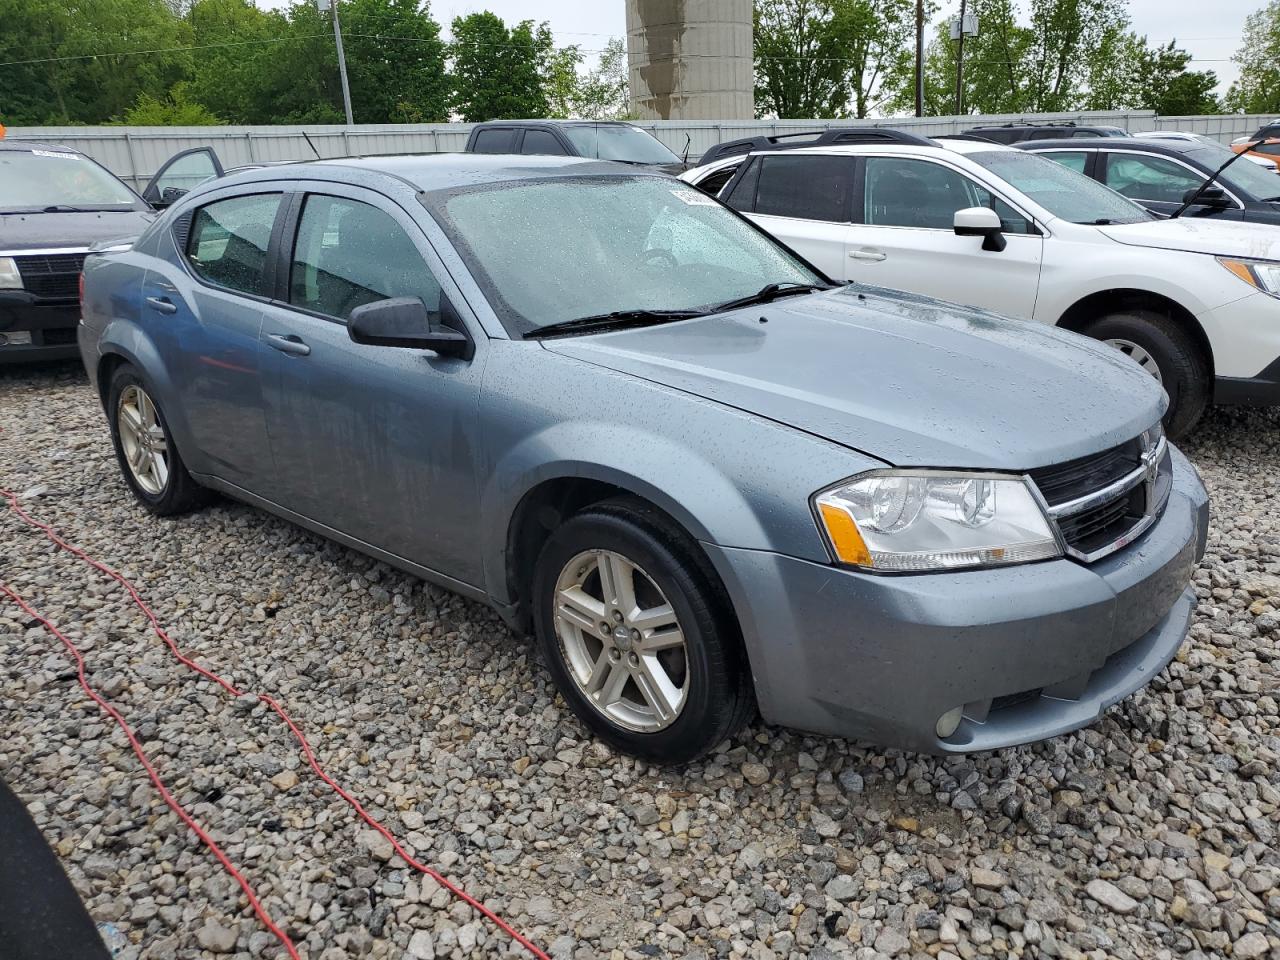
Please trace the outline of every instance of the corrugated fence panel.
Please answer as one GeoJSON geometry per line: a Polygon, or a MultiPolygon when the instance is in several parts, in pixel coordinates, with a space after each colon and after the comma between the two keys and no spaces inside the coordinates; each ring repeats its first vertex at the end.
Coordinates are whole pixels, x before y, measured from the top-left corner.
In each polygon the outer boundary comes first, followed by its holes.
{"type": "MultiPolygon", "coordinates": [[[[225,167],[261,162],[359,155],[450,152],[463,150],[472,124],[424,124],[420,125],[151,127],[75,127],[9,128],[10,139],[34,139],[73,147],[89,155],[141,190],[167,158],[185,149],[206,145],[214,148],[225,167]]],[[[1179,130],[1204,134],[1225,141],[1248,135],[1273,117],[1252,115],[1159,117],[1150,111],[1052,113],[859,120],[637,121],[677,154],[695,160],[712,146],[726,140],[841,127],[878,126],[899,128],[927,135],[956,134],[975,125],[1023,121],[1046,122],[1055,120],[1117,126],[1136,132],[1158,129],[1179,130]]]]}

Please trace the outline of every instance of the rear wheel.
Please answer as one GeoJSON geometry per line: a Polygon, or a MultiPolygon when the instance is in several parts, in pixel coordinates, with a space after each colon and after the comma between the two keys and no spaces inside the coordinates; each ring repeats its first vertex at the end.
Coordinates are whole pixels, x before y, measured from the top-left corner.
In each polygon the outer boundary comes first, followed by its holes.
{"type": "Polygon", "coordinates": [[[533,603],[537,638],[556,685],[577,715],[596,735],[621,751],[660,762],[681,763],[707,752],[743,725],[754,706],[736,625],[722,589],[688,537],[665,516],[640,501],[622,498],[591,506],[556,529],[543,548],[534,572],[533,603]]]}
{"type": "Polygon", "coordinates": [[[1187,434],[1199,420],[1209,402],[1211,389],[1208,366],[1192,338],[1167,316],[1153,311],[1135,310],[1104,316],[1085,328],[1084,333],[1119,349],[1138,363],[1163,386],[1171,401],[1164,418],[1165,431],[1174,439],[1187,434]]]}
{"type": "Polygon", "coordinates": [[[115,451],[126,483],[138,501],[154,515],[169,516],[190,511],[205,501],[206,493],[188,473],[173,440],[165,419],[151,392],[134,367],[126,364],[115,369],[109,386],[107,411],[115,451]]]}

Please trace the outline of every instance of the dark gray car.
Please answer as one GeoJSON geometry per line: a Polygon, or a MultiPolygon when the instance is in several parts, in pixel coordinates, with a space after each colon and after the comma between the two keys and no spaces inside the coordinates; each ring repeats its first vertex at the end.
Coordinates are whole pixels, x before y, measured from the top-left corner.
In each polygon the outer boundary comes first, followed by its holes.
{"type": "Polygon", "coordinates": [[[1195,471],[1158,428],[1166,399],[1156,382],[1120,353],[1073,334],[872,287],[831,288],[818,272],[726,207],[689,186],[630,167],[564,158],[444,155],[340,161],[251,171],[201,186],[177,202],[132,250],[89,258],[81,343],[87,369],[102,398],[126,483],[150,511],[173,515],[198,505],[206,488],[232,495],[495,608],[518,630],[533,630],[561,693],[586,724],[619,749],[675,762],[711,749],[754,713],[781,724],[939,753],[1019,744],[1082,726],[1156,675],[1182,644],[1195,598],[1187,584],[1205,543],[1208,502],[1195,471]]]}

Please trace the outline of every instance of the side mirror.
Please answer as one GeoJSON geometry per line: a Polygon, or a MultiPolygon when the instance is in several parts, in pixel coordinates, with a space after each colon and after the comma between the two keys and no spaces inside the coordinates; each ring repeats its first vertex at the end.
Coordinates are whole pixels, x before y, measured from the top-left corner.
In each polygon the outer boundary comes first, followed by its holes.
{"type": "MultiPolygon", "coordinates": [[[[474,354],[474,346],[469,336],[461,330],[460,321],[457,328],[441,323],[432,324],[427,309],[419,298],[413,297],[388,298],[354,308],[348,322],[348,335],[353,342],[367,345],[384,346],[433,351],[440,355],[470,360],[474,354]]],[[[457,318],[456,310],[442,292],[441,297],[441,321],[457,318]]]]}
{"type": "MultiPolygon", "coordinates": [[[[1199,193],[1199,198],[1194,200],[1196,206],[1202,205],[1217,208],[1228,208],[1232,203],[1220,186],[1209,186],[1199,193]]],[[[1197,189],[1190,189],[1183,196],[1183,203],[1191,203],[1196,196],[1197,189]]]]}
{"type": "Polygon", "coordinates": [[[162,190],[160,200],[152,205],[158,208],[167,207],[178,201],[189,191],[183,188],[170,186],[172,187],[166,187],[162,190]]]}
{"type": "Polygon", "coordinates": [[[983,236],[982,249],[993,252],[1003,251],[1007,245],[1000,219],[995,211],[987,207],[975,207],[958,210],[954,216],[954,233],[959,236],[983,236]]]}

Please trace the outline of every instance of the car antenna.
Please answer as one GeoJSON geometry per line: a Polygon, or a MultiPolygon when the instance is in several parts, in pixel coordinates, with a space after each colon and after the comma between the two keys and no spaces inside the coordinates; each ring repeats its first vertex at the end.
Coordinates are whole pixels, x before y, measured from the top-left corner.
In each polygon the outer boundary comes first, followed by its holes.
{"type": "Polygon", "coordinates": [[[686,143],[683,154],[682,161],[683,164],[688,165],[689,150],[691,145],[691,134],[687,132],[686,135],[686,143]]]}
{"type": "Polygon", "coordinates": [[[317,160],[323,159],[320,156],[318,151],[308,134],[304,129],[302,135],[312,150],[317,160]]]}
{"type": "Polygon", "coordinates": [[[1170,219],[1177,218],[1193,205],[1225,169],[1245,155],[1245,154],[1265,141],[1264,138],[1245,144],[1238,153],[1234,153],[1228,160],[1206,178],[1190,197],[1174,212],[1170,215],[1170,219]]]}

